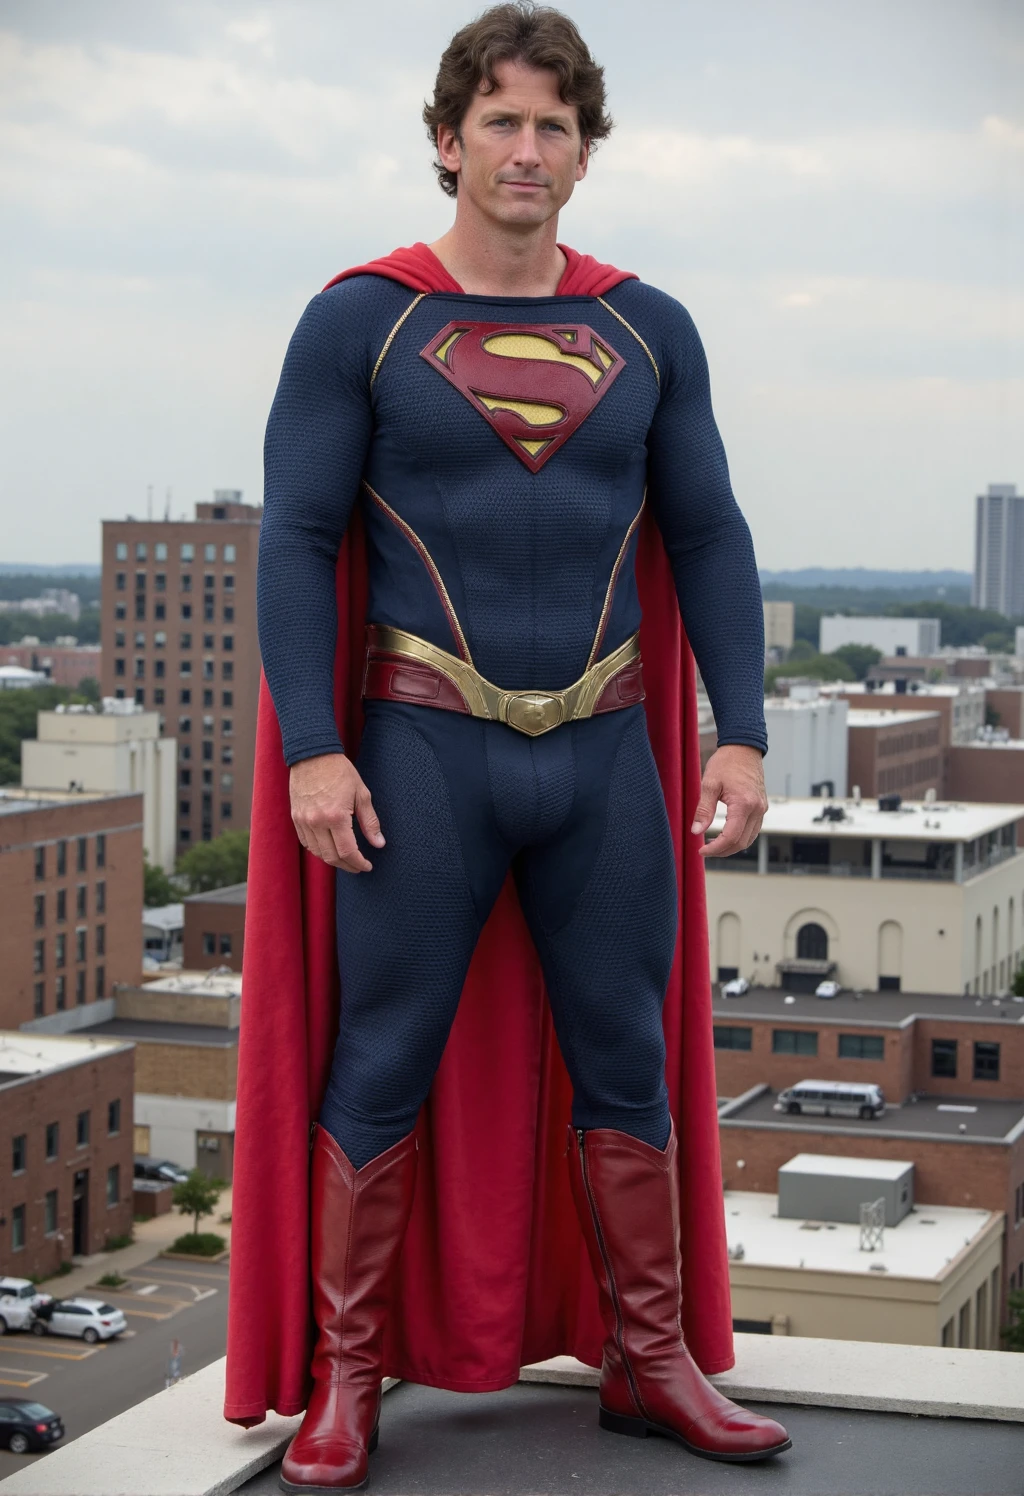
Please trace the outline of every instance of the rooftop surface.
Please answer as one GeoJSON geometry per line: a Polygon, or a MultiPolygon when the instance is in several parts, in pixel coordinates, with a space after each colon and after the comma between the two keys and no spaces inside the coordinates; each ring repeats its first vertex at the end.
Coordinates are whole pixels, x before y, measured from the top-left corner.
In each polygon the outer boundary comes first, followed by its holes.
{"type": "Polygon", "coordinates": [[[25,789],[20,786],[5,786],[0,789],[0,815],[9,815],[67,804],[120,798],[129,793],[142,793],[138,792],[104,791],[79,791],[36,789],[25,789]]]}
{"type": "Polygon", "coordinates": [[[860,1275],[879,1274],[883,1265],[888,1275],[929,1281],[941,1277],[952,1260],[990,1224],[994,1214],[986,1210],[919,1204],[895,1226],[885,1226],[880,1250],[860,1250],[860,1224],[778,1216],[778,1195],[764,1192],[725,1190],[724,1195],[728,1246],[731,1254],[742,1243],[742,1265],[818,1270],[860,1275]]]}
{"type": "Polygon", "coordinates": [[[933,682],[910,681],[906,693],[895,691],[895,681],[890,680],[874,686],[870,691],[864,682],[821,682],[821,692],[822,696],[845,695],[858,695],[908,698],[919,697],[955,697],[963,694],[984,692],[984,684],[974,677],[958,677],[955,681],[933,682]]]}
{"type": "Polygon", "coordinates": [[[207,1024],[193,1024],[116,1018],[93,1027],[90,1032],[105,1037],[131,1040],[136,1042],[187,1045],[199,1045],[207,1047],[236,1047],[239,1039],[239,1028],[207,1024]]]}
{"type": "Polygon", "coordinates": [[[161,906],[143,908],[142,919],[143,928],[148,927],[167,931],[182,928],[184,921],[184,903],[172,903],[161,906]]]}
{"type": "Polygon", "coordinates": [[[895,709],[883,709],[855,708],[848,712],[847,722],[849,729],[907,725],[938,718],[939,713],[935,711],[918,711],[895,709]]]}
{"type": "Polygon", "coordinates": [[[0,1031],[0,1084],[11,1084],[30,1076],[44,1074],[72,1064],[84,1063],[117,1051],[123,1046],[119,1036],[98,1036],[98,1029],[65,1036],[19,1031],[0,1031]]]}
{"type": "Polygon", "coordinates": [[[900,1027],[916,1016],[963,1019],[975,1023],[981,1021],[1024,1023],[1024,1000],[1013,996],[995,997],[966,994],[923,994],[889,991],[882,992],[846,990],[833,999],[818,998],[812,994],[789,993],[785,988],[752,987],[741,997],[725,998],[717,985],[713,990],[713,1011],[715,1019],[744,1016],[821,1024],[850,1023],[900,1027]]]}
{"type": "Polygon", "coordinates": [[[188,896],[185,901],[190,903],[232,904],[245,906],[246,901],[247,881],[188,896]]]}
{"type": "MultiPolygon", "coordinates": [[[[744,1125],[751,1123],[768,1124],[796,1132],[831,1131],[861,1135],[866,1137],[920,1135],[958,1141],[979,1140],[1005,1142],[1010,1134],[1024,1132],[1024,1100],[989,1101],[953,1096],[920,1096],[903,1104],[887,1103],[883,1114],[871,1120],[819,1115],[794,1115],[773,1110],[778,1093],[766,1086],[759,1094],[736,1098],[719,1112],[719,1126],[744,1125]]],[[[813,1064],[812,1059],[807,1069],[809,1079],[813,1064]]]]}
{"type": "Polygon", "coordinates": [[[200,996],[228,997],[241,995],[242,974],[219,968],[208,970],[185,970],[162,976],[141,985],[137,990],[146,993],[173,993],[200,996]]]}
{"type": "MultiPolygon", "coordinates": [[[[951,802],[904,802],[898,811],[881,812],[874,801],[803,799],[772,797],[761,830],[768,834],[811,836],[873,838],[943,842],[970,841],[1024,818],[1024,805],[951,802]],[[843,821],[822,820],[822,813],[826,805],[844,811],[843,821]]],[[[715,834],[725,826],[725,806],[720,804],[710,830],[715,834]]]]}

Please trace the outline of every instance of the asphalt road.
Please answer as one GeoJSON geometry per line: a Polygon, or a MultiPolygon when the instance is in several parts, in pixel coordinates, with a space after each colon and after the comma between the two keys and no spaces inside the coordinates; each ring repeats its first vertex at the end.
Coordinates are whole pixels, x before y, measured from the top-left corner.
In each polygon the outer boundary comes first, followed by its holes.
{"type": "MultiPolygon", "coordinates": [[[[88,1290],[84,1296],[98,1296],[124,1310],[130,1328],[121,1338],[92,1347],[75,1338],[18,1333],[0,1337],[0,1399],[5,1396],[38,1400],[60,1414],[67,1432],[59,1447],[164,1388],[171,1339],[176,1336],[183,1345],[182,1374],[189,1375],[225,1354],[227,1315],[227,1264],[196,1264],[156,1258],[133,1270],[123,1288],[88,1290]]],[[[0,1450],[0,1479],[46,1454],[15,1457],[8,1450],[0,1450]]]]}

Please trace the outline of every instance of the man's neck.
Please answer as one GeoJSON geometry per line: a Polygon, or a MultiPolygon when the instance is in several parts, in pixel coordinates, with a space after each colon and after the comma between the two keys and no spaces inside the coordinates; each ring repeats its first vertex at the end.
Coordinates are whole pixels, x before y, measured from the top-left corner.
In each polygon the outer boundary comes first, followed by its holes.
{"type": "Polygon", "coordinates": [[[566,258],[556,245],[557,217],[529,232],[504,232],[490,221],[478,224],[457,213],[456,221],[447,233],[428,246],[467,294],[479,295],[540,297],[554,295],[566,265],[566,258]]]}

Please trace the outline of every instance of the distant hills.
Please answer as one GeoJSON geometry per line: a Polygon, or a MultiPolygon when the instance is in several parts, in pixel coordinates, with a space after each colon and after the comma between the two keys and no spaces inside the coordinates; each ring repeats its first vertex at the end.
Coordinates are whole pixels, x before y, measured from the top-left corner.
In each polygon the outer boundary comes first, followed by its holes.
{"type": "Polygon", "coordinates": [[[783,585],[792,588],[809,588],[836,587],[869,591],[882,590],[926,592],[938,595],[942,589],[961,590],[971,588],[972,574],[966,571],[944,570],[901,571],[860,568],[833,568],[812,567],[794,570],[760,571],[762,584],[783,585]]]}
{"type": "Polygon", "coordinates": [[[98,577],[101,573],[101,566],[96,563],[42,564],[5,563],[0,562],[0,575],[41,575],[49,577],[58,576],[81,576],[98,577]]]}

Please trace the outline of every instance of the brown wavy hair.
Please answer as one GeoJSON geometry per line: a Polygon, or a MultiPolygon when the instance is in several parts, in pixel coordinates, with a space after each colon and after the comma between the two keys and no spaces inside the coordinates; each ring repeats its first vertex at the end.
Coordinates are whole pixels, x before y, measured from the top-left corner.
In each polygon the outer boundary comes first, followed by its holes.
{"type": "MultiPolygon", "coordinates": [[[[561,102],[576,106],[581,136],[593,147],[608,136],[614,123],[607,111],[603,68],[596,63],[573,21],[553,7],[536,5],[532,0],[516,0],[492,6],[455,34],[441,57],[432,100],[424,104],[423,119],[436,149],[439,128],[445,124],[458,133],[469,106],[482,82],[488,94],[496,87],[495,66],[515,60],[535,69],[550,69],[558,75],[561,102]]],[[[458,175],[447,170],[438,158],[433,163],[442,190],[451,197],[457,196],[458,175]]]]}

